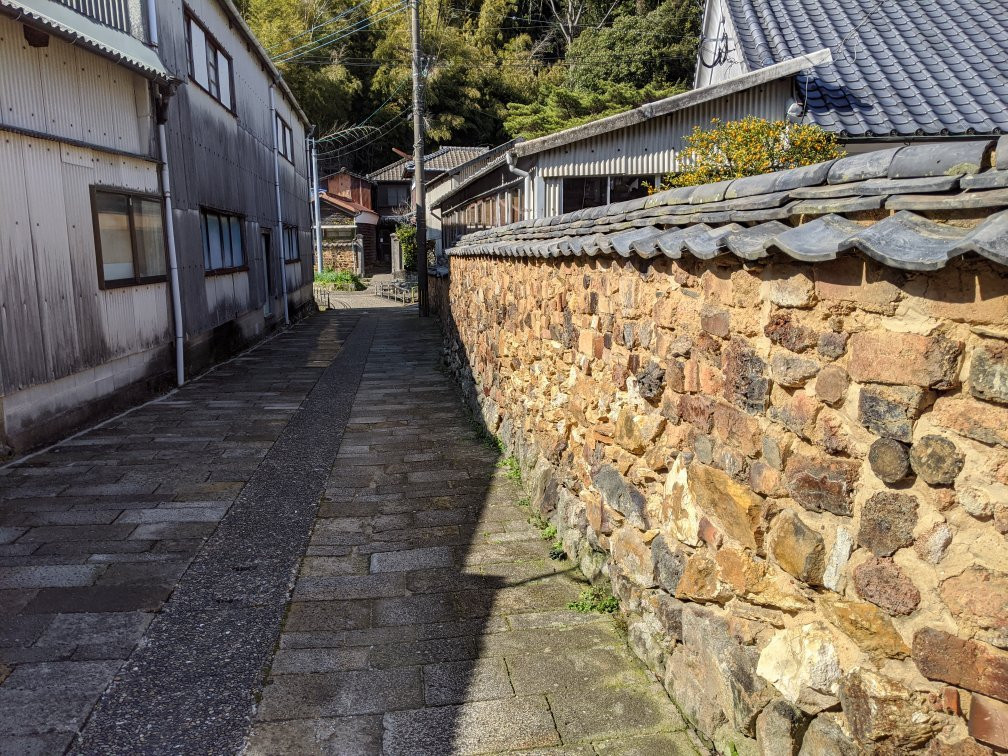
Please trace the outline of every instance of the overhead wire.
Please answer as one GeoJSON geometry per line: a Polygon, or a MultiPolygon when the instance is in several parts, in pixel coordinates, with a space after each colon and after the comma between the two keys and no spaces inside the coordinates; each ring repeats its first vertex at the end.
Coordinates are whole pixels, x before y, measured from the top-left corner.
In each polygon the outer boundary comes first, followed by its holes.
{"type": "Polygon", "coordinates": [[[319,50],[367,28],[372,26],[379,21],[384,20],[405,11],[407,4],[402,1],[353,23],[349,26],[342,28],[313,41],[292,49],[274,57],[274,62],[280,63],[289,62],[319,50]]]}
{"type": "Polygon", "coordinates": [[[364,1],[334,16],[323,22],[313,26],[300,33],[269,46],[271,51],[287,43],[311,34],[342,19],[357,10],[369,4],[371,0],[362,0],[364,1]]]}

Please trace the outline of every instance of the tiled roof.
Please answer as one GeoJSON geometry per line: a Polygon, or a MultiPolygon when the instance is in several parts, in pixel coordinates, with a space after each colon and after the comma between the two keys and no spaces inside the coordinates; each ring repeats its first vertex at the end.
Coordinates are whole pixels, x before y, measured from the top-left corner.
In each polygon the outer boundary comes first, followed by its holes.
{"type": "Polygon", "coordinates": [[[326,192],[319,192],[319,200],[343,211],[354,215],[362,213],[373,213],[374,211],[360,204],[339,196],[332,195],[326,192]]]}
{"type": "Polygon", "coordinates": [[[823,47],[834,50],[834,66],[818,68],[810,78],[798,77],[799,90],[807,86],[808,118],[826,129],[851,136],[999,134],[1008,132],[1008,3],[997,0],[723,0],[739,35],[744,60],[752,71],[823,47]]]}
{"type": "MultiPolygon", "coordinates": [[[[427,173],[440,173],[454,168],[486,152],[488,148],[484,147],[452,146],[445,146],[425,155],[424,161],[427,173]]],[[[373,182],[390,181],[403,181],[411,178],[414,167],[414,160],[406,158],[402,158],[370,174],[366,177],[373,182]]]]}
{"type": "Polygon", "coordinates": [[[804,262],[826,261],[856,250],[889,266],[909,270],[936,270],[958,255],[974,253],[1006,266],[1008,262],[1008,135],[997,142],[996,165],[992,165],[994,140],[958,141],[897,147],[769,174],[665,191],[645,198],[479,231],[463,237],[450,254],[522,257],[552,257],[608,255],[679,258],[686,252],[704,260],[728,253],[745,260],[757,260],[777,251],[804,262]],[[971,227],[961,219],[948,224],[927,218],[943,214],[977,216],[978,222],[971,227]]]}

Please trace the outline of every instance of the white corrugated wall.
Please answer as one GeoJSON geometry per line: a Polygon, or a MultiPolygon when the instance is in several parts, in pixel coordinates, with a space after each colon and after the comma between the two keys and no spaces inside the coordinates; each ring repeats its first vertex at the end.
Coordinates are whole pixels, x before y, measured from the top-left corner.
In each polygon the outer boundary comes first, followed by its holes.
{"type": "MultiPolygon", "coordinates": [[[[791,80],[782,80],[698,105],[624,129],[543,152],[538,155],[538,165],[543,177],[566,177],[624,175],[630,176],[662,174],[678,170],[677,155],[682,148],[684,137],[691,133],[695,126],[707,126],[714,117],[724,120],[738,120],[750,114],[775,120],[784,118],[792,96],[791,80]]],[[[555,207],[548,200],[547,207],[555,207]]]]}

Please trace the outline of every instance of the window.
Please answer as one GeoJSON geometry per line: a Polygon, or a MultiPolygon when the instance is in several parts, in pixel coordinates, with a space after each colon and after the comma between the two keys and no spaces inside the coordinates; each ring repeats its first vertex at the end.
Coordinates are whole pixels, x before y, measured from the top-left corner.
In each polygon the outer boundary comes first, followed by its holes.
{"type": "Polygon", "coordinates": [[[99,277],[102,289],[162,281],[166,278],[165,244],[162,202],[159,198],[125,191],[104,189],[93,187],[91,196],[99,277]]]}
{"type": "Polygon", "coordinates": [[[284,225],[282,238],[284,259],[287,262],[300,260],[299,237],[298,228],[295,226],[284,225]]]}
{"type": "Polygon", "coordinates": [[[379,186],[378,191],[378,199],[379,205],[383,207],[394,208],[408,205],[410,201],[410,187],[407,185],[394,185],[387,185],[379,186]]]}
{"type": "Polygon", "coordinates": [[[276,118],[276,130],[277,148],[280,154],[288,160],[293,163],[294,148],[293,141],[293,134],[291,129],[284,119],[277,115],[276,118]]]}
{"type": "Polygon", "coordinates": [[[208,274],[213,273],[232,272],[244,268],[246,264],[242,237],[241,220],[239,216],[224,214],[204,209],[201,213],[201,226],[205,269],[208,274]]]}
{"type": "Polygon", "coordinates": [[[231,76],[231,58],[221,48],[209,32],[192,16],[186,13],[186,37],[189,71],[190,77],[200,86],[229,110],[233,110],[233,94],[231,76]]]}

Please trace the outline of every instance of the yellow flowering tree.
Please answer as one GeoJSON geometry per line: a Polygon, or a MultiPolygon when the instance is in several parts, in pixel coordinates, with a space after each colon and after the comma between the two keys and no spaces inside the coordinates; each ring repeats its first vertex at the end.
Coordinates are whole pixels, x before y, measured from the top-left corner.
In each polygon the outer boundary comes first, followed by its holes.
{"type": "Polygon", "coordinates": [[[690,186],[755,175],[812,164],[843,156],[845,152],[833,135],[814,125],[789,123],[750,116],[738,121],[725,122],[714,118],[709,129],[695,127],[691,135],[686,138],[686,147],[679,155],[680,162],[687,167],[681,172],[665,178],[665,187],[690,186]]]}

